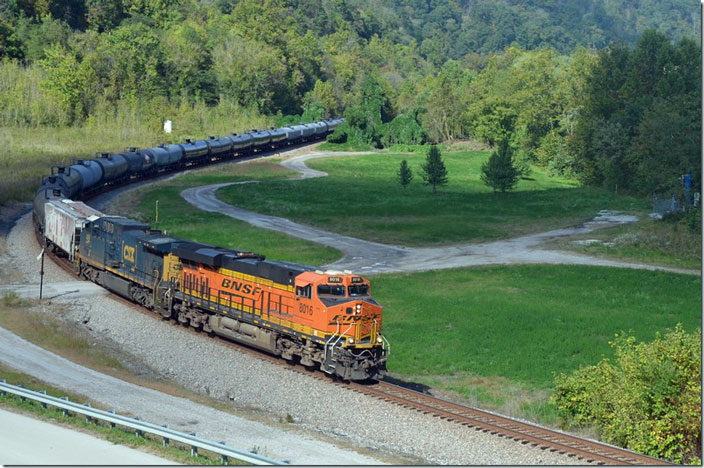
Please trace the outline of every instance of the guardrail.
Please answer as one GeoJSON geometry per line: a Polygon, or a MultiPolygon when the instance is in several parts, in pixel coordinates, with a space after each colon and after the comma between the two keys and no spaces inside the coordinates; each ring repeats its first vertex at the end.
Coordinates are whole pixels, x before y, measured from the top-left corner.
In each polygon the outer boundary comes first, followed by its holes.
{"type": "Polygon", "coordinates": [[[196,456],[198,448],[221,455],[224,465],[230,458],[257,465],[286,465],[287,463],[271,459],[251,452],[235,449],[226,445],[222,442],[215,442],[196,437],[195,434],[189,434],[174,430],[167,427],[154,424],[110,412],[92,408],[88,405],[70,402],[67,397],[58,398],[47,395],[46,392],[36,392],[17,386],[7,384],[5,380],[0,380],[0,394],[10,393],[19,396],[22,400],[29,399],[40,402],[44,408],[50,405],[63,410],[64,414],[70,412],[86,416],[87,420],[95,419],[107,422],[113,427],[118,425],[135,430],[138,435],[148,433],[162,437],[165,447],[172,441],[179,442],[191,447],[191,454],[196,456]]]}

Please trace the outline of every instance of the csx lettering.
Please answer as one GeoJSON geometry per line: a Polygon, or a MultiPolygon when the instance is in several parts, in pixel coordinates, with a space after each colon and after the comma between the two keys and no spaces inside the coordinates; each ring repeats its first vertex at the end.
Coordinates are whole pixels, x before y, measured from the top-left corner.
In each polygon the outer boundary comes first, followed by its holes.
{"type": "Polygon", "coordinates": [[[123,259],[127,261],[133,263],[135,262],[135,255],[136,251],[135,247],[130,247],[132,246],[125,245],[123,248],[123,259]]]}
{"type": "Polygon", "coordinates": [[[233,290],[248,295],[253,295],[255,296],[260,294],[262,290],[258,286],[254,286],[250,284],[243,283],[236,281],[233,279],[224,278],[222,282],[222,288],[233,290]]]}

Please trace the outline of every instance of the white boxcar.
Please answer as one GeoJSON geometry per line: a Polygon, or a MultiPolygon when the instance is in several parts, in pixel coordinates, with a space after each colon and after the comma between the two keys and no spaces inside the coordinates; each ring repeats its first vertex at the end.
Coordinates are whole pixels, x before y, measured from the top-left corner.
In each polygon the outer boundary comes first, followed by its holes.
{"type": "Polygon", "coordinates": [[[81,202],[66,199],[64,200],[51,200],[45,206],[45,235],[48,240],[66,253],[72,262],[76,251],[76,247],[80,242],[80,235],[86,222],[91,221],[99,217],[104,216],[104,214],[93,208],[81,202]]]}

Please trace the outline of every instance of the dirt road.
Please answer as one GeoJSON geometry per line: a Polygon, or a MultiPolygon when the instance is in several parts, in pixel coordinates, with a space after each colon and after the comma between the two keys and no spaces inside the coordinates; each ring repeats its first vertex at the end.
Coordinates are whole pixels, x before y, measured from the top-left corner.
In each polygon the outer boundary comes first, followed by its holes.
{"type": "MultiPolygon", "coordinates": [[[[375,243],[330,232],[297,223],[283,218],[256,213],[233,206],[218,199],[216,195],[217,190],[227,185],[252,183],[248,181],[210,185],[186,189],[181,194],[184,199],[197,208],[211,212],[218,212],[258,227],[277,231],[341,250],[344,254],[343,258],[324,267],[340,270],[346,269],[361,273],[382,273],[419,271],[496,264],[524,264],[529,263],[591,265],[667,271],[697,275],[697,271],[610,260],[561,251],[543,249],[540,245],[557,238],[588,233],[599,228],[638,221],[635,216],[605,211],[599,212],[595,218],[579,226],[565,228],[494,242],[427,248],[413,248],[375,243]]],[[[307,167],[305,161],[316,158],[364,154],[368,153],[315,152],[293,157],[282,162],[283,167],[300,172],[300,176],[289,179],[294,180],[328,176],[325,172],[314,170],[307,167]]]]}

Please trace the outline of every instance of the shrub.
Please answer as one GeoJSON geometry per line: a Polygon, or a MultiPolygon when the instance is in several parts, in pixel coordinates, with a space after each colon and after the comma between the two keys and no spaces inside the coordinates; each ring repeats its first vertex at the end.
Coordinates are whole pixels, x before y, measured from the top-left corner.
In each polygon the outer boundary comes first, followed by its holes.
{"type": "Polygon", "coordinates": [[[701,330],[690,334],[679,324],[663,337],[658,334],[652,343],[637,343],[633,336],[617,335],[611,345],[616,348],[615,364],[606,359],[593,366],[581,368],[570,376],[560,375],[555,380],[556,391],[551,398],[570,425],[596,424],[605,441],[648,455],[670,460],[676,463],[701,464],[701,330]]]}

